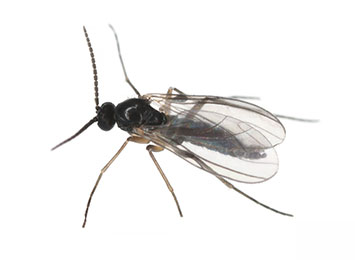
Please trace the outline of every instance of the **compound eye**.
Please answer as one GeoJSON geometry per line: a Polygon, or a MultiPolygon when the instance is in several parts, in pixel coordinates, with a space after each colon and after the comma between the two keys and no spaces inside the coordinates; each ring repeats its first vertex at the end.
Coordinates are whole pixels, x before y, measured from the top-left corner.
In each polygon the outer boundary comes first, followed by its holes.
{"type": "Polygon", "coordinates": [[[110,103],[111,102],[106,102],[101,106],[97,116],[98,120],[98,125],[100,128],[101,129],[105,131],[108,131],[112,129],[115,123],[114,116],[114,111],[115,107],[114,104],[110,103]]]}
{"type": "Polygon", "coordinates": [[[133,122],[140,123],[142,119],[142,116],[140,112],[134,107],[130,107],[125,110],[125,115],[126,119],[130,122],[133,122]]]}

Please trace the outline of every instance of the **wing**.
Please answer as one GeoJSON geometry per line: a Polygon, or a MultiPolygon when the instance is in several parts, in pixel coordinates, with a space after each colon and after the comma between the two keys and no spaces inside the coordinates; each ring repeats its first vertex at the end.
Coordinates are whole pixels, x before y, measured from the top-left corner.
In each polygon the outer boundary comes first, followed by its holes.
{"type": "Polygon", "coordinates": [[[154,142],[166,148],[197,167],[216,175],[242,182],[251,183],[262,182],[272,177],[278,171],[278,159],[274,147],[283,141],[285,134],[285,129],[276,117],[269,112],[257,106],[237,99],[208,96],[167,95],[161,94],[149,94],[142,97],[150,100],[152,106],[156,106],[168,116],[167,124],[160,126],[142,126],[139,132],[154,142]]]}

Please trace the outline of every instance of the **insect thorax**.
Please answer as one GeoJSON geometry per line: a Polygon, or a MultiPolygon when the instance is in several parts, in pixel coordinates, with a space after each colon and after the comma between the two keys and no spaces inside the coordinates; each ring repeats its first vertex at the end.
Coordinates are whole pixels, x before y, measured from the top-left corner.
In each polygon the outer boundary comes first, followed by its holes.
{"type": "Polygon", "coordinates": [[[164,125],[167,121],[165,114],[158,111],[151,107],[148,100],[136,98],[132,98],[125,101],[117,105],[114,110],[114,119],[118,126],[120,128],[125,131],[131,132],[134,127],[147,126],[164,125]]]}

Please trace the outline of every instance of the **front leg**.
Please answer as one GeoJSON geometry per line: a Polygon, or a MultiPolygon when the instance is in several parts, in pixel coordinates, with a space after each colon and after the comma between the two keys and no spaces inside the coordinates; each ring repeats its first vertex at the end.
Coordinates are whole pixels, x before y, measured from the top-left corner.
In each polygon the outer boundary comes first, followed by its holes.
{"type": "Polygon", "coordinates": [[[87,205],[84,216],[84,221],[82,227],[84,228],[86,224],[88,213],[90,206],[92,198],[101,179],[103,175],[106,171],[119,155],[123,150],[129,142],[133,142],[142,144],[146,144],[150,142],[151,141],[142,137],[136,136],[129,136],[120,148],[107,164],[103,167],[93,188],[91,192],[88,200],[87,205]]]}

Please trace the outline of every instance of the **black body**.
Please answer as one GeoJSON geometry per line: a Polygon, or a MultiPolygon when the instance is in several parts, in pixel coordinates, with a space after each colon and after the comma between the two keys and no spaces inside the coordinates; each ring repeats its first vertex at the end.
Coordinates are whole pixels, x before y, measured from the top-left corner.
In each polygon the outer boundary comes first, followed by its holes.
{"type": "Polygon", "coordinates": [[[160,125],[164,125],[167,121],[165,114],[160,112],[156,110],[150,106],[148,101],[144,99],[133,98],[125,101],[119,104],[115,107],[112,103],[108,102],[104,103],[99,109],[97,116],[98,122],[98,126],[103,130],[107,131],[112,129],[115,123],[117,123],[118,127],[125,131],[130,133],[134,127],[139,127],[143,125],[149,126],[160,125]]]}

